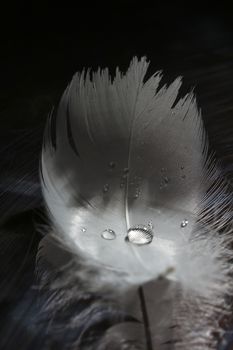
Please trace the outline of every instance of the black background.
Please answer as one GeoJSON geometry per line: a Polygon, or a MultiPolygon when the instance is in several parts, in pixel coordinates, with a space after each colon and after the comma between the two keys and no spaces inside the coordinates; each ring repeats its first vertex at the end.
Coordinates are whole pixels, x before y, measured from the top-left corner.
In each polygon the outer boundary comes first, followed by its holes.
{"type": "MultiPolygon", "coordinates": [[[[229,84],[233,85],[232,61],[233,55],[233,12],[231,2],[206,3],[200,4],[189,2],[184,3],[156,1],[150,2],[123,1],[95,2],[90,1],[85,3],[77,1],[73,4],[64,2],[33,1],[29,4],[20,0],[16,3],[11,2],[4,4],[1,9],[0,102],[0,115],[3,126],[15,128],[34,127],[36,123],[43,120],[59,97],[74,73],[86,67],[98,68],[108,66],[112,73],[118,64],[122,70],[126,69],[132,57],[146,55],[151,62],[151,72],[157,69],[163,69],[167,78],[172,78],[181,74],[188,86],[195,86],[202,100],[202,92],[210,88],[219,94],[223,83],[226,93],[230,95],[230,88],[229,84]],[[206,80],[212,78],[207,88],[206,80]]],[[[200,100],[200,106],[205,108],[200,100]]]]}

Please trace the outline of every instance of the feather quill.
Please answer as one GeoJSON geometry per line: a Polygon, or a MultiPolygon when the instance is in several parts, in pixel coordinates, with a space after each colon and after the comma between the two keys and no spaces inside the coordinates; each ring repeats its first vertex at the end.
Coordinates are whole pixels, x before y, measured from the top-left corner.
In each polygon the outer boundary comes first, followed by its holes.
{"type": "MultiPolygon", "coordinates": [[[[41,179],[44,199],[51,219],[51,232],[70,253],[74,261],[78,261],[76,270],[73,265],[70,273],[85,283],[86,291],[114,295],[127,295],[123,298],[127,304],[132,291],[143,285],[148,310],[153,346],[157,349],[215,349],[218,340],[215,334],[221,315],[228,312],[226,297],[232,290],[230,256],[231,230],[231,197],[227,190],[228,186],[209,152],[207,139],[193,93],[178,99],[178,94],[181,84],[181,78],[177,78],[171,85],[160,88],[161,73],[157,72],[145,81],[149,63],[144,59],[133,58],[126,74],[122,74],[117,67],[115,78],[111,79],[107,68],[93,73],[83,71],[75,75],[63,95],[56,114],[50,116],[45,133],[41,164],[41,179]],[[138,245],[126,240],[129,230],[142,226],[147,232],[152,231],[153,239],[149,244],[138,245]],[[112,239],[104,239],[104,232],[110,235],[112,239]]],[[[134,310],[141,308],[138,302],[134,310]]]]}

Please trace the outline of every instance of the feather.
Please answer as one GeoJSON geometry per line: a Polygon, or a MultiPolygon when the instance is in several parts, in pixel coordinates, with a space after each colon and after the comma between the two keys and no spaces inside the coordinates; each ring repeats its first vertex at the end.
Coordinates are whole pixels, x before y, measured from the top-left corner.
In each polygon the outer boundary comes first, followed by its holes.
{"type": "MultiPolygon", "coordinates": [[[[230,227],[231,215],[230,207],[232,198],[228,192],[228,184],[222,177],[218,167],[208,149],[208,142],[193,92],[179,99],[178,95],[182,78],[177,78],[171,85],[161,87],[161,73],[157,72],[146,80],[148,65],[146,58],[134,58],[124,76],[117,67],[116,76],[112,80],[107,69],[93,73],[89,71],[76,74],[62,96],[57,113],[50,116],[45,132],[41,163],[41,180],[45,202],[51,219],[51,235],[58,239],[62,247],[70,252],[72,260],[79,263],[70,269],[70,274],[84,283],[86,291],[115,296],[125,304],[129,303],[131,292],[141,286],[149,312],[148,316],[153,346],[157,349],[189,349],[199,350],[216,347],[217,341],[215,334],[222,313],[227,313],[226,297],[232,291],[230,256],[231,231],[230,227]]],[[[134,305],[138,319],[142,317],[142,306],[139,302],[134,305]]]]}

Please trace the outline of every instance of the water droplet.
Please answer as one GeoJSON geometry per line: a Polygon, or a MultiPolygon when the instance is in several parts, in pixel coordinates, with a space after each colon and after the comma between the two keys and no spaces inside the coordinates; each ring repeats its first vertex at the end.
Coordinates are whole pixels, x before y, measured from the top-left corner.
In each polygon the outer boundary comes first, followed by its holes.
{"type": "Polygon", "coordinates": [[[184,166],[181,166],[180,169],[183,170],[184,168],[184,166]]]}
{"type": "Polygon", "coordinates": [[[183,178],[181,179],[185,179],[186,177],[187,176],[183,174],[181,177],[183,178]]]}
{"type": "Polygon", "coordinates": [[[165,184],[167,185],[169,183],[169,179],[166,175],[163,179],[165,184]]]}
{"type": "Polygon", "coordinates": [[[120,188],[123,188],[125,185],[125,183],[123,182],[120,183],[120,188]]]}
{"type": "Polygon", "coordinates": [[[101,234],[101,237],[106,240],[114,240],[116,237],[116,235],[114,231],[110,229],[108,229],[104,230],[101,234]]]}
{"type": "Polygon", "coordinates": [[[129,229],[127,233],[126,241],[138,245],[143,245],[151,243],[153,239],[153,231],[149,228],[146,226],[141,225],[137,225],[137,226],[130,228],[129,229]]]}
{"type": "Polygon", "coordinates": [[[137,188],[135,194],[134,193],[134,197],[136,200],[139,196],[141,192],[139,188],[137,188]]]}
{"type": "Polygon", "coordinates": [[[180,224],[181,228],[185,228],[188,224],[188,220],[186,219],[185,219],[181,222],[181,226],[180,224]]]}
{"type": "Polygon", "coordinates": [[[105,184],[103,187],[103,192],[105,193],[109,191],[109,184],[105,184]]]}
{"type": "Polygon", "coordinates": [[[153,228],[153,224],[150,220],[148,223],[148,227],[152,230],[153,228]]]}
{"type": "Polygon", "coordinates": [[[82,227],[81,230],[84,234],[87,230],[85,227],[82,227]]]}
{"type": "Polygon", "coordinates": [[[120,350],[142,350],[142,349],[141,345],[137,343],[137,345],[134,340],[125,340],[121,343],[120,350]]]}
{"type": "Polygon", "coordinates": [[[129,170],[129,168],[124,168],[123,172],[126,174],[128,174],[129,170]]]}
{"type": "Polygon", "coordinates": [[[108,164],[109,168],[114,169],[116,167],[116,163],[114,161],[110,161],[108,164]]]}

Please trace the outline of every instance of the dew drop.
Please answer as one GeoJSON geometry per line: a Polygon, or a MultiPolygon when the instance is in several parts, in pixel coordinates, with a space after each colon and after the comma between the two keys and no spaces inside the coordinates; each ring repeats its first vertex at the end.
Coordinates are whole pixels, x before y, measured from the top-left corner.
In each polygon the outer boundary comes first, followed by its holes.
{"type": "Polygon", "coordinates": [[[165,184],[167,185],[169,183],[169,179],[166,175],[163,179],[165,184]]]}
{"type": "Polygon", "coordinates": [[[106,193],[109,191],[109,184],[105,184],[103,187],[103,192],[106,193]]]}
{"type": "Polygon", "coordinates": [[[149,228],[146,226],[141,225],[137,225],[137,226],[129,228],[128,232],[127,233],[126,241],[127,241],[133,244],[139,245],[143,245],[151,243],[153,239],[153,231],[149,228]]]}
{"type": "Polygon", "coordinates": [[[114,161],[110,161],[108,164],[109,168],[114,169],[116,167],[116,163],[114,161]]]}
{"type": "Polygon", "coordinates": [[[85,233],[87,230],[85,227],[82,227],[81,230],[81,232],[85,233]]]}
{"type": "Polygon", "coordinates": [[[153,224],[150,220],[148,223],[148,227],[152,230],[153,228],[153,224]]]}
{"type": "Polygon", "coordinates": [[[104,230],[101,234],[101,237],[106,240],[114,240],[116,237],[116,235],[114,231],[110,229],[108,229],[104,230]]]}
{"type": "Polygon", "coordinates": [[[181,228],[185,228],[188,224],[188,220],[186,219],[185,219],[181,222],[181,226],[180,224],[181,228]]]}
{"type": "Polygon", "coordinates": [[[141,192],[139,188],[137,188],[135,194],[134,193],[134,197],[136,200],[139,196],[141,192]]]}
{"type": "Polygon", "coordinates": [[[134,340],[126,340],[126,341],[124,340],[121,344],[120,350],[142,350],[142,348],[140,344],[136,344],[134,340]]]}

